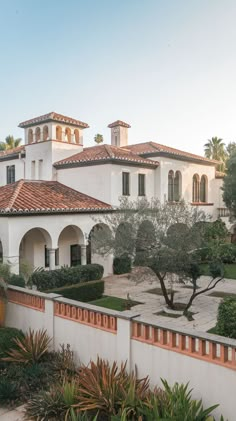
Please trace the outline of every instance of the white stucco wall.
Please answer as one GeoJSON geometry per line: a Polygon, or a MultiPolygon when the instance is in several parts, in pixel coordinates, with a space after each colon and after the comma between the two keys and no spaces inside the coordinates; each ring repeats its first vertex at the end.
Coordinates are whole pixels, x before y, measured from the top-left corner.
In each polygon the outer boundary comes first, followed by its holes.
{"type": "Polygon", "coordinates": [[[15,181],[25,178],[24,162],[24,158],[20,159],[16,159],[1,161],[0,164],[0,186],[6,185],[7,179],[7,166],[15,165],[15,181]]]}

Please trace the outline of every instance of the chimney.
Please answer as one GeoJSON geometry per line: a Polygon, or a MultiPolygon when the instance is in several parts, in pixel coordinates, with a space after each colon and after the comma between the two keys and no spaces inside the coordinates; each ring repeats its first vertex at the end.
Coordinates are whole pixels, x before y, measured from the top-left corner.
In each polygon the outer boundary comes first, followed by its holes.
{"type": "Polygon", "coordinates": [[[128,130],[131,126],[128,124],[120,120],[118,120],[108,125],[109,126],[107,127],[111,129],[111,145],[119,147],[124,147],[128,145],[128,130]]]}

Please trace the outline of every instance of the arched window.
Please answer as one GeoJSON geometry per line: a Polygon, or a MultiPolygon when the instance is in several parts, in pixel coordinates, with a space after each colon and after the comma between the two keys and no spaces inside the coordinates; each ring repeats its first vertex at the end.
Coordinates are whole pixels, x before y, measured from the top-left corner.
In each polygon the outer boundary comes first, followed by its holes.
{"type": "Polygon", "coordinates": [[[192,195],[192,200],[194,203],[199,202],[200,198],[200,185],[199,178],[198,174],[195,174],[193,177],[192,195]]]}
{"type": "Polygon", "coordinates": [[[71,143],[71,129],[70,128],[66,128],[65,131],[65,141],[69,143],[71,143]]]}
{"type": "Polygon", "coordinates": [[[75,143],[78,144],[79,144],[79,130],[77,129],[74,130],[74,135],[75,143]]]}
{"type": "Polygon", "coordinates": [[[180,200],[181,196],[181,175],[180,171],[176,171],[174,179],[174,201],[178,202],[180,200]]]}
{"type": "Polygon", "coordinates": [[[44,141],[48,140],[49,136],[48,126],[46,124],[43,128],[43,139],[44,141]]]}
{"type": "Polygon", "coordinates": [[[28,144],[34,143],[33,142],[33,131],[34,130],[30,129],[28,131],[28,144]]]}
{"type": "Polygon", "coordinates": [[[40,127],[37,127],[35,131],[35,141],[38,142],[41,140],[41,131],[40,127]]]}
{"type": "Polygon", "coordinates": [[[207,202],[207,178],[204,174],[201,178],[200,185],[200,202],[207,202]]]}
{"type": "Polygon", "coordinates": [[[171,169],[171,171],[169,171],[168,176],[168,201],[173,202],[174,200],[174,173],[171,169]]]}
{"type": "Polygon", "coordinates": [[[56,140],[57,140],[61,141],[62,139],[62,130],[61,126],[57,126],[56,129],[56,140]]]}

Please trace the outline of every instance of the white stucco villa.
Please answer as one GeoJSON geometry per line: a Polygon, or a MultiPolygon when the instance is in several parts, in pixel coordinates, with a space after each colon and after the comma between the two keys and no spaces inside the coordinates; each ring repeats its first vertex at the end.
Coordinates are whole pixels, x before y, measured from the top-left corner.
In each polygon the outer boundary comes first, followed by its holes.
{"type": "MultiPolygon", "coordinates": [[[[111,129],[111,145],[103,144],[91,147],[83,147],[83,130],[90,126],[80,121],[53,112],[24,122],[19,125],[25,132],[25,145],[0,153],[0,227],[1,253],[3,260],[11,263],[12,272],[19,273],[19,259],[27,260],[35,267],[48,267],[52,269],[65,265],[84,264],[91,261],[101,261],[101,257],[91,255],[91,248],[89,244],[90,234],[95,224],[94,217],[98,213],[110,211],[119,204],[119,196],[128,196],[133,200],[140,196],[145,196],[149,199],[156,196],[162,202],[167,200],[173,202],[178,201],[182,198],[193,206],[198,206],[202,208],[215,219],[219,216],[227,220],[228,213],[222,200],[221,188],[223,175],[216,171],[217,162],[153,142],[148,142],[132,145],[128,145],[128,135],[129,125],[119,120],[107,126],[111,129]]],[[[102,260],[106,274],[112,271],[112,257],[102,260]]],[[[231,234],[235,232],[235,227],[228,225],[231,234]]]]}

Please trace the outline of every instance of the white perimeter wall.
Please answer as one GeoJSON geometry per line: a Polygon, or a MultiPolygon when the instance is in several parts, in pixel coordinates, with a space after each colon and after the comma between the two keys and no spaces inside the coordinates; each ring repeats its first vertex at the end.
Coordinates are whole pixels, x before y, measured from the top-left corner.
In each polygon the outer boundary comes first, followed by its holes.
{"type": "MultiPolygon", "coordinates": [[[[19,304],[8,303],[6,323],[7,326],[16,327],[25,331],[30,327],[33,329],[46,328],[53,339],[53,345],[57,350],[60,344],[70,344],[74,352],[77,363],[88,364],[91,359],[96,360],[97,356],[107,359],[111,362],[115,360],[119,363],[127,360],[127,370],[137,370],[139,378],[149,375],[152,385],[161,385],[160,377],[164,378],[172,385],[176,382],[190,383],[190,387],[194,389],[193,398],[203,398],[204,406],[210,406],[218,403],[221,407],[214,412],[218,421],[221,413],[229,421],[235,421],[236,405],[234,397],[236,386],[236,370],[217,365],[216,363],[181,354],[177,352],[137,340],[131,338],[131,328],[132,320],[141,321],[137,313],[130,311],[121,313],[62,298],[54,294],[50,295],[29,291],[29,295],[39,295],[45,299],[45,312],[35,310],[19,304]],[[90,311],[115,317],[117,321],[117,327],[116,332],[111,332],[77,321],[69,320],[67,316],[59,317],[54,314],[54,301],[90,311]]],[[[217,336],[199,333],[200,337],[209,338],[217,343],[217,336]]],[[[227,346],[227,340],[230,346],[236,347],[236,341],[221,338],[227,346]]],[[[12,290],[20,291],[26,293],[24,289],[11,286],[12,290]]],[[[159,328],[168,330],[171,326],[162,324],[159,328]]],[[[184,334],[191,336],[191,331],[184,330],[184,334]]],[[[196,336],[199,332],[193,331],[192,334],[196,336]]]]}

